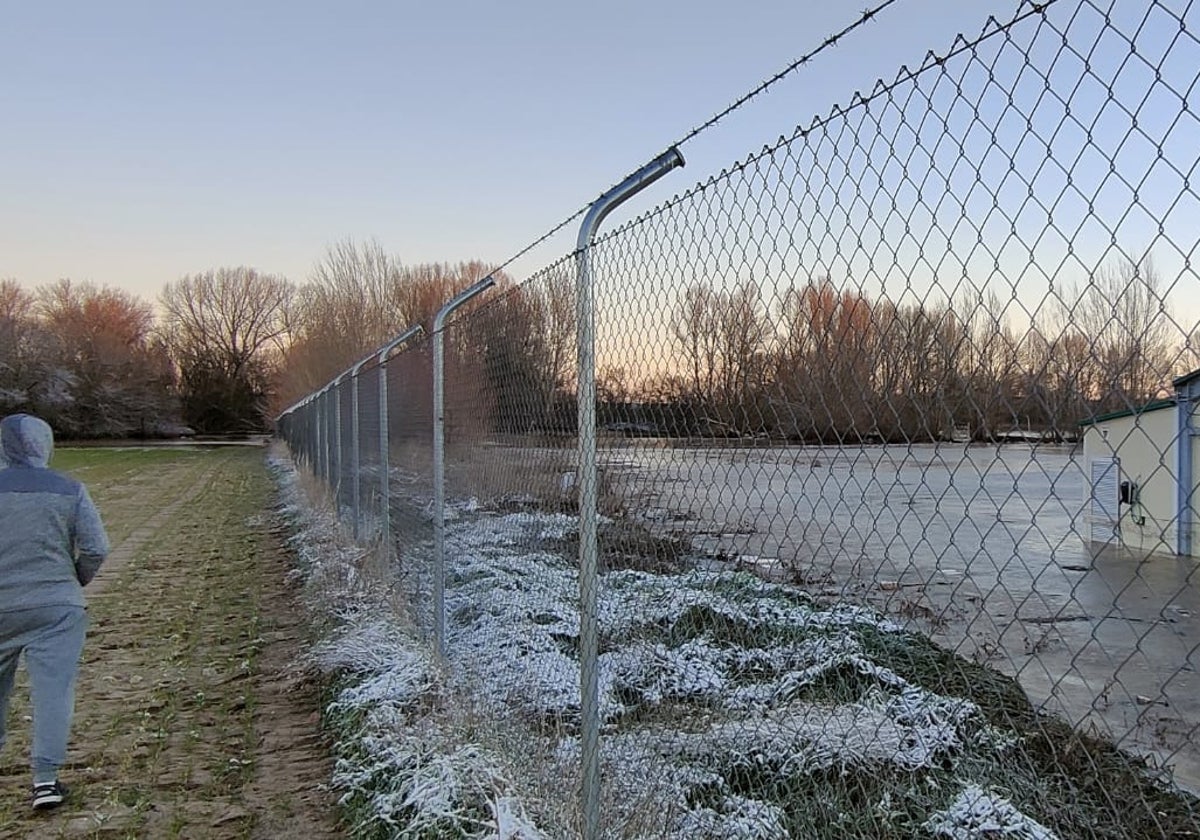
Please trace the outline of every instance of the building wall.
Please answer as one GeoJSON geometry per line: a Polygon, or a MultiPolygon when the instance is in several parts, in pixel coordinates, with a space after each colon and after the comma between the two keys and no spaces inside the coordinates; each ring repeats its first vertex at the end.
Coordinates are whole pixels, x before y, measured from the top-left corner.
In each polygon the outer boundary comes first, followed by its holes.
{"type": "MultiPolygon", "coordinates": [[[[1194,489],[1192,496],[1192,509],[1191,513],[1192,535],[1192,556],[1200,556],[1200,436],[1191,438],[1192,454],[1192,481],[1194,489]]],[[[1200,403],[1193,403],[1193,428],[1200,429],[1200,403]]]]}
{"type": "Polygon", "coordinates": [[[1085,431],[1085,460],[1090,478],[1092,460],[1116,457],[1120,459],[1120,480],[1133,482],[1138,486],[1139,504],[1119,506],[1119,539],[1122,546],[1141,552],[1175,553],[1176,498],[1176,456],[1175,449],[1177,415],[1174,406],[1100,422],[1085,431]]]}

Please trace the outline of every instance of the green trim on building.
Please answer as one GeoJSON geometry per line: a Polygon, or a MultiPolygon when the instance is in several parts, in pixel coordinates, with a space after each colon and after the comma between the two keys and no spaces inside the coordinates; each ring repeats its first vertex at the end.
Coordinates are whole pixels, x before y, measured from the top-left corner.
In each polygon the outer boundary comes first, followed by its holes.
{"type": "Polygon", "coordinates": [[[1111,420],[1125,417],[1139,415],[1175,406],[1177,401],[1173,398],[1166,398],[1152,401],[1141,406],[1108,413],[1080,421],[1079,426],[1084,427],[1111,420]]]}

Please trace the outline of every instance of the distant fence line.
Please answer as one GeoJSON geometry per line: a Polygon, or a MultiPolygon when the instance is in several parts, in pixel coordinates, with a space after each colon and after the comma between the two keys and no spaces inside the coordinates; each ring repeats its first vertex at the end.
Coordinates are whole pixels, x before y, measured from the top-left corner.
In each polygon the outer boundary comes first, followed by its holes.
{"type": "MultiPolygon", "coordinates": [[[[494,713],[578,773],[582,836],[979,836],[988,818],[1024,837],[1200,836],[1200,691],[1200,576],[1196,565],[1200,307],[1197,115],[1189,102],[1200,79],[1200,38],[1188,3],[1021,2],[1012,20],[985,29],[621,227],[595,237],[604,207],[587,213],[576,250],[517,285],[491,290],[424,335],[410,329],[283,413],[277,427],[300,462],[328,484],[356,539],[383,545],[418,619],[450,666],[473,674],[507,705],[494,713]]],[[[608,195],[621,200],[679,163],[668,152],[608,195]]]]}

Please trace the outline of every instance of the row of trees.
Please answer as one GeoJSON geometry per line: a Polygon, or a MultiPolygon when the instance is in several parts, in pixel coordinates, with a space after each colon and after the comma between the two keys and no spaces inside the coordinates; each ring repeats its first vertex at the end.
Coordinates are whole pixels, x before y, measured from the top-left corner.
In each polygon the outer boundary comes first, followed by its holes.
{"type": "Polygon", "coordinates": [[[743,434],[765,432],[792,438],[917,440],[943,437],[964,426],[983,440],[1020,426],[1058,439],[1076,434],[1080,421],[1099,413],[1130,408],[1165,393],[1173,376],[1199,364],[1194,344],[1171,318],[1157,273],[1148,260],[1140,264],[1125,261],[1102,268],[1085,286],[1035,301],[1005,303],[993,295],[900,305],[822,280],[783,290],[772,312],[757,286],[747,283],[726,291],[700,284],[687,289],[671,316],[671,330],[685,369],[656,383],[657,401],[692,432],[713,427],[743,434]],[[1014,314],[1029,322],[1027,328],[1014,328],[1014,314]]]}
{"type": "MultiPolygon", "coordinates": [[[[794,439],[930,439],[967,425],[980,438],[1017,426],[1066,435],[1088,416],[1141,403],[1159,394],[1169,379],[1200,361],[1169,314],[1153,265],[1123,262],[1099,271],[1084,287],[1027,306],[986,296],[898,304],[825,279],[766,289],[748,283],[722,288],[699,282],[682,289],[668,312],[606,313],[612,346],[601,345],[603,419],[679,434],[763,434],[794,439]]],[[[443,302],[490,271],[482,262],[405,266],[373,242],[332,245],[303,285],[245,268],[219,269],[182,278],[164,287],[156,309],[124,292],[65,280],[30,293],[13,281],[0,281],[0,411],[31,410],[48,417],[63,434],[78,436],[170,435],[185,424],[201,433],[266,430],[269,418],[408,326],[429,323],[443,302]]],[[[573,430],[575,313],[571,265],[565,262],[519,287],[497,274],[499,289],[480,299],[447,332],[448,405],[465,426],[478,433],[573,430]]],[[[397,398],[418,414],[428,404],[429,354],[419,346],[395,363],[403,373],[397,398]]]]}
{"type": "Polygon", "coordinates": [[[29,411],[44,417],[65,437],[167,436],[190,430],[203,434],[264,431],[280,407],[320,386],[366,352],[411,323],[428,323],[445,300],[487,273],[481,262],[404,266],[375,243],[332,245],[303,285],[245,267],[215,269],[167,283],[154,306],[122,290],[65,280],[31,291],[12,279],[0,281],[0,412],[29,411]]]}
{"type": "MultiPolygon", "coordinates": [[[[1171,378],[1200,365],[1195,332],[1181,328],[1171,315],[1158,273],[1148,262],[1115,262],[1097,271],[1081,288],[1062,288],[1037,300],[1000,299],[994,293],[899,303],[823,279],[763,288],[749,282],[721,288],[698,282],[680,290],[666,312],[630,304],[644,291],[604,301],[601,311],[599,411],[606,426],[634,434],[769,436],[787,440],[932,440],[968,432],[977,439],[990,439],[1018,428],[1061,440],[1078,434],[1080,421],[1105,412],[1131,408],[1169,392],[1171,378]]],[[[463,320],[449,343],[460,373],[449,382],[451,420],[478,433],[573,432],[573,280],[568,267],[507,290],[463,320]]],[[[418,401],[428,373],[421,369],[417,392],[405,398],[418,401]]]]}
{"type": "Polygon", "coordinates": [[[179,429],[179,416],[175,391],[175,371],[165,340],[155,329],[155,315],[150,306],[125,292],[64,280],[30,293],[12,280],[0,280],[0,412],[31,411],[49,419],[60,433],[70,436],[117,436],[165,434],[179,429]]]}
{"type": "Polygon", "coordinates": [[[190,429],[202,433],[248,432],[264,429],[266,404],[273,391],[277,363],[286,341],[286,312],[293,292],[286,280],[238,267],[184,277],[163,289],[159,310],[123,290],[64,280],[30,292],[13,280],[0,280],[0,412],[27,411],[43,416],[65,437],[148,437],[177,435],[190,429]]]}

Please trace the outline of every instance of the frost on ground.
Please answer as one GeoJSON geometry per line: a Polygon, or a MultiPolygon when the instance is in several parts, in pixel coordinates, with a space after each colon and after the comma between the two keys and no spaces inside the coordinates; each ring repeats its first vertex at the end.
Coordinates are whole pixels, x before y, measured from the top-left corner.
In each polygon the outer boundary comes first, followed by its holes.
{"type": "Polygon", "coordinates": [[[947,809],[933,815],[925,826],[933,835],[954,840],[984,840],[988,838],[1012,838],[1016,840],[1055,840],[1055,834],[1042,825],[1023,814],[1006,799],[989,794],[977,785],[968,785],[947,809]]]}
{"type": "Polygon", "coordinates": [[[299,486],[297,474],[289,462],[277,458],[270,462],[282,495],[281,513],[294,531],[290,541],[300,563],[296,575],[304,584],[307,603],[327,631],[309,653],[312,663],[334,677],[339,688],[326,713],[339,736],[333,786],[341,792],[354,836],[376,836],[380,832],[395,838],[455,837],[500,840],[542,840],[546,837],[526,815],[524,804],[508,780],[504,760],[473,741],[460,720],[462,707],[446,690],[444,674],[427,648],[389,602],[389,586],[364,567],[362,550],[348,544],[331,512],[311,505],[299,486]]]}
{"type": "MultiPolygon", "coordinates": [[[[831,778],[869,783],[881,776],[916,789],[924,775],[955,764],[999,763],[1019,739],[990,725],[974,702],[929,691],[872,656],[872,643],[901,634],[900,627],[861,607],[817,604],[801,591],[741,573],[694,570],[673,575],[613,570],[604,576],[598,615],[601,636],[599,670],[605,822],[612,837],[771,838],[790,836],[805,779],[831,778]]],[[[323,670],[343,674],[343,687],[330,708],[342,718],[360,721],[351,746],[342,750],[334,783],[370,811],[373,822],[396,827],[396,836],[557,837],[574,833],[575,816],[565,816],[578,796],[580,683],[578,578],[571,557],[578,519],[564,514],[491,512],[474,500],[457,506],[447,525],[447,667],[437,665],[409,627],[401,626],[354,570],[354,552],[337,538],[337,525],[302,503],[291,468],[277,467],[307,580],[335,619],[335,628],[312,654],[323,670]],[[488,727],[509,737],[473,738],[488,727]]],[[[1054,836],[1007,800],[989,797],[968,778],[964,792],[951,803],[949,787],[919,799],[925,833],[955,838],[1004,836],[1041,840],[1054,836]]],[[[427,582],[430,545],[407,546],[402,564],[409,579],[427,582]]]]}

